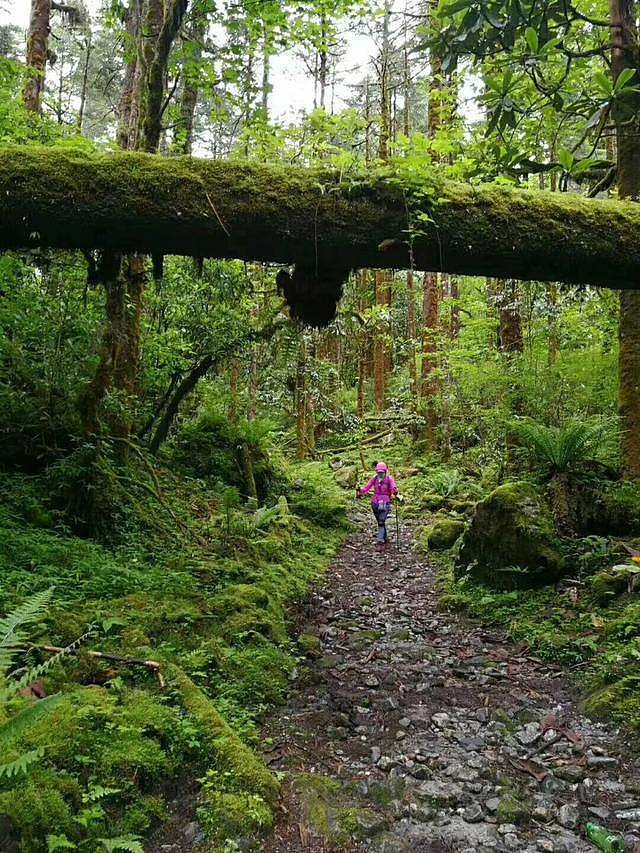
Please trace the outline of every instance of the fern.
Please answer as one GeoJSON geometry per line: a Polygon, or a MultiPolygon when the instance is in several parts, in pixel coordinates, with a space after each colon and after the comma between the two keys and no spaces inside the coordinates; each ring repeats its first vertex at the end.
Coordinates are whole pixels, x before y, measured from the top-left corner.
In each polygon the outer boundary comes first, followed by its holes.
{"type": "Polygon", "coordinates": [[[117,851],[125,851],[125,853],[144,853],[144,849],[140,841],[138,836],[131,835],[108,839],[98,839],[99,845],[98,850],[102,853],[114,853],[117,851]]]}
{"type": "Polygon", "coordinates": [[[20,629],[39,621],[45,615],[52,596],[53,589],[49,588],[33,595],[22,604],[4,617],[0,618],[0,677],[5,676],[13,661],[15,654],[19,647],[20,643],[24,641],[25,635],[20,629]]]}
{"type": "MultiPolygon", "coordinates": [[[[7,721],[0,725],[0,746],[5,746],[14,741],[28,728],[44,715],[50,712],[60,702],[62,698],[61,694],[56,694],[37,701],[24,709],[18,714],[7,721]]],[[[2,765],[0,765],[0,775],[2,775],[2,765]]]]}
{"type": "MultiPolygon", "coordinates": [[[[32,764],[41,759],[44,753],[42,747],[22,754],[13,761],[2,764],[0,764],[0,780],[4,778],[8,779],[26,772],[32,764]]],[[[0,738],[2,733],[0,729],[0,738]]]]}
{"type": "Polygon", "coordinates": [[[577,469],[583,462],[593,460],[597,457],[603,430],[603,424],[588,424],[576,421],[557,427],[545,425],[527,420],[519,420],[512,423],[512,430],[525,448],[527,448],[536,461],[549,469],[551,474],[567,473],[577,469]]]}
{"type": "MultiPolygon", "coordinates": [[[[0,707],[30,685],[73,648],[72,645],[43,663],[25,669],[19,678],[11,677],[9,670],[13,664],[16,653],[23,648],[26,635],[23,629],[39,621],[45,614],[52,595],[52,589],[48,589],[31,596],[28,600],[0,619],[0,707]]],[[[13,716],[0,724],[0,753],[16,740],[40,718],[51,711],[63,699],[59,693],[32,703],[13,716]]],[[[7,778],[26,773],[30,766],[42,757],[44,751],[37,749],[20,754],[15,760],[0,764],[0,779],[7,778]]]]}

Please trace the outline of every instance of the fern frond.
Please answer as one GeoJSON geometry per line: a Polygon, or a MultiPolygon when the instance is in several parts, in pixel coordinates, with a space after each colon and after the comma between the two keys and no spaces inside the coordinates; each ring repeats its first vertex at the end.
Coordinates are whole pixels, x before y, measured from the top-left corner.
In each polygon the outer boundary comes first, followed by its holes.
{"type": "Polygon", "coordinates": [[[53,666],[66,656],[73,653],[84,640],[94,632],[91,630],[86,633],[42,663],[33,666],[26,670],[19,679],[12,679],[4,687],[0,687],[0,704],[6,701],[27,687],[46,673],[53,666]]]}
{"type": "Polygon", "coordinates": [[[39,748],[22,754],[18,758],[11,762],[0,764],[0,779],[9,779],[26,772],[31,765],[39,760],[44,755],[44,748],[39,748]]]}
{"type": "Polygon", "coordinates": [[[5,616],[0,618],[0,674],[5,674],[13,661],[17,645],[24,637],[20,629],[40,620],[45,614],[53,593],[53,587],[34,594],[5,616]]]}
{"type": "Polygon", "coordinates": [[[602,423],[591,424],[575,421],[559,426],[548,426],[528,420],[519,420],[512,423],[512,430],[538,463],[547,466],[554,473],[563,473],[577,468],[582,463],[596,458],[603,430],[602,423]]]}
{"type": "Polygon", "coordinates": [[[125,853],[144,853],[144,849],[139,839],[139,836],[122,836],[117,838],[105,839],[98,839],[100,846],[99,850],[105,853],[116,853],[116,851],[125,851],[125,853]]]}
{"type": "Polygon", "coordinates": [[[47,853],[54,853],[58,850],[73,850],[77,849],[77,845],[70,841],[66,836],[56,835],[48,835],[46,839],[47,843],[47,853]]]}
{"type": "Polygon", "coordinates": [[[43,716],[48,713],[59,704],[63,697],[62,694],[56,694],[37,701],[30,705],[8,720],[0,725],[0,745],[4,745],[15,741],[22,733],[26,729],[43,716]]]}

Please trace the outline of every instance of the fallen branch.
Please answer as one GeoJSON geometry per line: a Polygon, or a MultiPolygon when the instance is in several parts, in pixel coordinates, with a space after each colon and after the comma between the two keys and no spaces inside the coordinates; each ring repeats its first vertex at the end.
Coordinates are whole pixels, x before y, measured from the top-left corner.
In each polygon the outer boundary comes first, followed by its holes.
{"type": "Polygon", "coordinates": [[[86,654],[87,656],[112,662],[128,665],[145,667],[153,671],[157,676],[161,688],[165,687],[165,681],[160,669],[161,663],[155,660],[136,658],[106,653],[95,650],[71,649],[68,647],[60,647],[49,645],[20,644],[20,647],[31,650],[36,650],[56,654],[64,653],[76,656],[86,654]]]}

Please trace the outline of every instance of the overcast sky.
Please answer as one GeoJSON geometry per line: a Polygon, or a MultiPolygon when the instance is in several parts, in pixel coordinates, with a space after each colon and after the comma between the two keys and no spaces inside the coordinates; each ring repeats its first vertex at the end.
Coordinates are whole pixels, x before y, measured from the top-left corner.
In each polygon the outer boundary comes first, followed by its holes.
{"type": "MultiPolygon", "coordinates": [[[[313,107],[314,89],[312,76],[306,71],[301,60],[288,51],[272,59],[272,89],[269,106],[272,118],[279,120],[294,120],[301,110],[308,111],[313,107]]],[[[344,42],[334,94],[334,108],[337,113],[343,108],[351,92],[349,84],[361,79],[372,70],[371,61],[376,53],[376,46],[373,38],[367,34],[354,32],[353,27],[344,34],[344,42]]],[[[30,0],[0,0],[0,23],[12,23],[26,30],[29,20],[30,0]]],[[[468,118],[476,118],[478,110],[473,100],[472,86],[467,84],[461,93],[463,110],[468,118]]],[[[396,15],[400,15],[408,0],[394,0],[393,7],[396,15]]],[[[85,0],[85,4],[94,15],[101,4],[94,0],[85,0]]]]}

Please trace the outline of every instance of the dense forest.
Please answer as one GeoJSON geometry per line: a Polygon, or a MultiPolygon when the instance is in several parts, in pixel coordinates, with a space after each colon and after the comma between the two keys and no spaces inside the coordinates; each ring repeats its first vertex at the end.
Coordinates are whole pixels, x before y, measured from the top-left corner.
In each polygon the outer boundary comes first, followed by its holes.
{"type": "Polygon", "coordinates": [[[26,6],[0,0],[0,383],[0,850],[8,851],[350,850],[371,828],[351,813],[329,846],[261,846],[277,818],[281,775],[268,769],[269,717],[320,658],[321,638],[305,629],[305,602],[332,562],[358,549],[361,571],[395,548],[399,564],[437,567],[438,610],[497,631],[523,653],[569,674],[588,714],[634,737],[640,730],[640,210],[640,10],[636,0],[219,0],[31,1],[28,28],[15,24],[26,6]],[[380,460],[386,461],[402,495],[390,518],[388,552],[375,551],[375,522],[353,498],[380,460]],[[189,839],[173,843],[168,828],[184,810],[189,839]],[[356,524],[371,536],[344,547],[356,524]]]}

